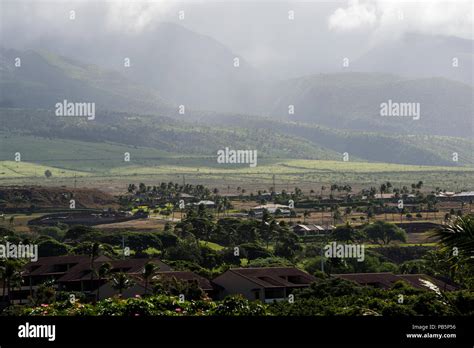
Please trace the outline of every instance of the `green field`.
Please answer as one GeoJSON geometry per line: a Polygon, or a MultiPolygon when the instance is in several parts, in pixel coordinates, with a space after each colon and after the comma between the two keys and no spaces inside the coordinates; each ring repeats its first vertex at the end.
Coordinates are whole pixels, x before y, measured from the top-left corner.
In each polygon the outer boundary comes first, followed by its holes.
{"type": "Polygon", "coordinates": [[[218,164],[215,156],[188,156],[145,147],[129,146],[107,142],[98,143],[61,139],[49,139],[32,136],[10,136],[4,135],[0,152],[0,185],[25,184],[50,185],[72,185],[75,179],[78,186],[102,186],[106,183],[122,189],[128,183],[170,181],[200,183],[215,187],[224,187],[231,185],[252,189],[268,189],[273,182],[273,174],[278,191],[296,186],[318,189],[318,184],[343,183],[365,186],[376,186],[379,182],[389,181],[396,185],[410,185],[421,180],[428,186],[452,190],[472,189],[474,185],[474,167],[424,166],[354,161],[314,160],[270,158],[259,158],[257,167],[252,168],[247,165],[226,165],[218,164]],[[21,162],[15,162],[14,158],[16,152],[21,153],[21,162]],[[50,170],[53,175],[48,180],[44,175],[45,170],[50,170]],[[130,162],[124,162],[124,152],[130,153],[130,162]]]}
{"type": "MultiPolygon", "coordinates": [[[[263,185],[262,189],[268,188],[275,176],[278,190],[296,186],[303,187],[314,185],[314,189],[318,189],[317,183],[346,183],[373,186],[380,182],[389,181],[396,185],[407,185],[422,180],[426,186],[438,187],[451,190],[468,189],[474,187],[474,169],[466,167],[440,167],[403,165],[379,163],[347,162],[307,160],[276,160],[272,163],[263,164],[253,168],[248,167],[224,168],[199,165],[200,161],[190,158],[169,158],[165,161],[159,161],[145,165],[125,165],[117,163],[117,167],[108,166],[91,168],[87,167],[83,170],[75,170],[24,162],[0,161],[0,184],[7,185],[16,184],[61,185],[71,185],[75,174],[79,186],[100,185],[104,182],[121,184],[143,182],[175,181],[180,182],[184,176],[188,182],[192,182],[212,185],[219,187],[229,184],[255,188],[259,185],[263,185]],[[51,170],[53,177],[48,179],[43,175],[46,169],[51,170]]],[[[79,162],[73,166],[80,167],[79,162]]]]}

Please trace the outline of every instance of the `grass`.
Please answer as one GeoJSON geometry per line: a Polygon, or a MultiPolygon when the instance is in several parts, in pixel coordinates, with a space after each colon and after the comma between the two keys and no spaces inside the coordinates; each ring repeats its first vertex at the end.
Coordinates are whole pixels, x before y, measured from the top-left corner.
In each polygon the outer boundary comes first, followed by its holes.
{"type": "Polygon", "coordinates": [[[154,163],[139,165],[125,165],[117,162],[116,168],[105,165],[101,169],[96,162],[93,168],[87,164],[80,166],[80,159],[67,167],[77,167],[77,169],[70,169],[49,165],[26,162],[0,161],[0,184],[24,184],[57,185],[66,184],[71,185],[71,178],[76,174],[78,179],[85,185],[103,182],[107,183],[116,182],[129,183],[171,181],[181,181],[184,176],[188,181],[217,186],[232,183],[247,189],[259,185],[259,189],[271,187],[274,174],[276,178],[277,189],[291,189],[296,186],[301,187],[312,186],[317,192],[320,186],[315,183],[346,183],[363,185],[368,187],[375,186],[382,182],[389,181],[396,186],[407,185],[422,180],[426,186],[440,187],[450,190],[471,189],[474,185],[474,169],[469,167],[442,167],[399,165],[395,164],[357,162],[345,163],[333,161],[305,160],[280,160],[258,166],[254,168],[245,167],[227,168],[220,168],[201,166],[192,166],[189,161],[196,162],[196,159],[174,158],[175,164],[170,164],[165,161],[149,161],[154,163]],[[53,173],[53,178],[47,180],[43,174],[47,168],[53,173]]]}
{"type": "Polygon", "coordinates": [[[474,167],[424,166],[350,161],[312,160],[272,158],[259,158],[258,165],[254,168],[244,165],[219,165],[213,157],[199,156],[186,156],[157,149],[128,146],[106,142],[100,143],[86,142],[64,139],[52,139],[23,135],[11,135],[0,133],[2,138],[0,150],[0,185],[23,184],[60,185],[71,184],[71,179],[74,175],[86,185],[104,181],[136,182],[163,181],[181,181],[183,177],[192,181],[204,184],[213,183],[233,183],[242,187],[258,185],[268,188],[275,174],[278,189],[297,186],[302,187],[318,183],[345,183],[377,186],[380,182],[389,181],[396,185],[410,185],[421,180],[426,184],[452,190],[473,188],[474,182],[474,167]],[[44,176],[45,170],[51,170],[53,177],[47,180],[44,176]],[[21,162],[14,162],[15,152],[21,153],[21,162]],[[124,152],[130,152],[130,162],[124,161],[124,152]]]}
{"type": "Polygon", "coordinates": [[[84,176],[88,176],[91,174],[86,172],[69,170],[50,166],[32,163],[25,162],[5,161],[0,161],[0,180],[10,178],[34,178],[43,179],[47,180],[44,174],[46,170],[50,170],[52,177],[48,180],[53,180],[57,177],[66,178],[70,178],[75,176],[73,175],[84,176]]]}
{"type": "Polygon", "coordinates": [[[215,251],[219,251],[223,249],[224,249],[224,247],[216,243],[211,242],[207,241],[200,240],[200,244],[203,245],[208,246],[210,248],[215,251]]]}

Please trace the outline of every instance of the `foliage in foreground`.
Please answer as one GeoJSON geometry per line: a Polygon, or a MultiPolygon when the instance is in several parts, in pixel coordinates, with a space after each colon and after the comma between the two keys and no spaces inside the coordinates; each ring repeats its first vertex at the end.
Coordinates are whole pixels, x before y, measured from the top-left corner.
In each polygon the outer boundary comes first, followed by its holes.
{"type": "Polygon", "coordinates": [[[100,301],[95,304],[84,304],[77,301],[74,304],[69,301],[56,302],[51,304],[44,304],[34,307],[17,308],[17,312],[9,314],[41,316],[96,316],[100,315],[111,316],[210,316],[214,315],[219,316],[225,315],[240,316],[262,316],[270,314],[266,306],[258,302],[249,301],[239,296],[230,296],[222,301],[216,302],[209,299],[180,302],[178,296],[157,295],[159,296],[139,297],[124,299],[117,297],[111,298],[100,301]]]}
{"type": "Polygon", "coordinates": [[[396,283],[392,289],[386,290],[358,286],[353,283],[341,279],[333,278],[313,283],[309,288],[294,292],[294,303],[283,301],[270,304],[264,304],[258,301],[249,301],[240,295],[230,296],[221,301],[213,301],[207,298],[200,300],[180,302],[178,297],[174,296],[160,295],[123,299],[116,297],[100,301],[95,304],[71,303],[67,301],[57,301],[51,304],[43,304],[32,307],[18,307],[9,310],[9,315],[59,316],[94,316],[98,315],[115,316],[273,316],[323,316],[346,315],[350,316],[367,315],[402,316],[411,316],[424,315],[429,316],[474,315],[474,293],[467,291],[458,291],[448,293],[415,289],[404,283],[396,283]]]}

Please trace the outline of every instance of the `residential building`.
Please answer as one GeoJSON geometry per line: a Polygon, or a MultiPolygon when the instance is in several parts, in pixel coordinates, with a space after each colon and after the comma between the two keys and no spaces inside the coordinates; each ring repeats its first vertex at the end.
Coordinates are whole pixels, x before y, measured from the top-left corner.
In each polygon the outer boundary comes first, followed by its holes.
{"type": "Polygon", "coordinates": [[[213,279],[213,283],[221,287],[220,296],[222,298],[228,295],[241,294],[249,300],[259,300],[263,302],[268,302],[286,300],[293,290],[308,287],[316,278],[296,268],[290,267],[264,267],[262,268],[236,268],[230,269],[221,275],[213,279]]]}
{"type": "Polygon", "coordinates": [[[11,301],[25,303],[28,298],[33,295],[40,285],[51,281],[51,286],[58,291],[81,292],[95,298],[99,288],[100,300],[117,294],[111,283],[111,277],[121,271],[134,281],[134,285],[123,291],[122,296],[126,298],[146,293],[142,273],[145,266],[148,262],[152,262],[158,267],[156,277],[174,277],[179,280],[189,282],[195,282],[210,296],[215,296],[215,290],[210,281],[192,272],[182,271],[173,271],[171,267],[158,259],[134,258],[114,260],[106,256],[100,256],[94,259],[92,264],[95,272],[91,275],[91,260],[89,256],[84,255],[44,257],[25,265],[22,276],[23,282],[21,288],[12,289],[10,294],[6,293],[11,301]],[[98,274],[99,267],[106,263],[110,264],[109,276],[100,278],[98,274]]]}
{"type": "Polygon", "coordinates": [[[329,232],[336,228],[332,225],[323,225],[325,226],[312,224],[307,225],[303,224],[298,224],[293,227],[293,232],[294,232],[300,236],[311,236],[324,235],[329,232]]]}

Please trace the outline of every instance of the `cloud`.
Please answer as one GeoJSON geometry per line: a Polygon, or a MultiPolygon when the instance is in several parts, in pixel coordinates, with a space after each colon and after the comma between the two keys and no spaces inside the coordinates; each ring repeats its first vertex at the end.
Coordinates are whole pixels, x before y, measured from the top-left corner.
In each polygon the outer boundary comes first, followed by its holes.
{"type": "Polygon", "coordinates": [[[163,20],[163,16],[169,13],[176,5],[173,1],[165,0],[143,1],[115,0],[108,3],[110,5],[106,8],[105,19],[106,28],[110,30],[115,30],[136,33],[149,28],[161,20],[163,20]]]}
{"type": "Polygon", "coordinates": [[[330,16],[329,21],[329,28],[337,30],[348,30],[357,29],[365,27],[373,27],[376,23],[377,16],[376,18],[375,8],[372,4],[368,3],[361,3],[357,0],[352,0],[347,8],[340,8],[336,9],[334,13],[330,16]]]}
{"type": "Polygon", "coordinates": [[[344,32],[355,30],[371,30],[376,37],[383,38],[387,36],[399,36],[408,32],[413,32],[426,34],[456,36],[473,40],[473,9],[474,3],[470,0],[419,0],[403,1],[381,0],[351,0],[346,7],[339,7],[329,16],[328,23],[329,30],[344,32]]]}

